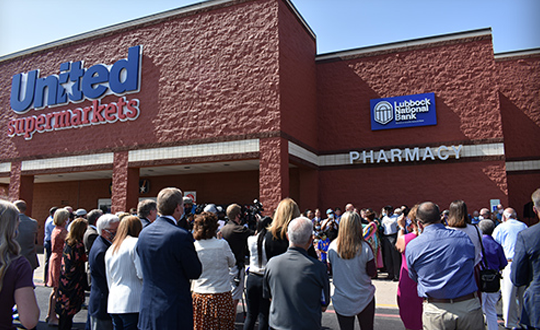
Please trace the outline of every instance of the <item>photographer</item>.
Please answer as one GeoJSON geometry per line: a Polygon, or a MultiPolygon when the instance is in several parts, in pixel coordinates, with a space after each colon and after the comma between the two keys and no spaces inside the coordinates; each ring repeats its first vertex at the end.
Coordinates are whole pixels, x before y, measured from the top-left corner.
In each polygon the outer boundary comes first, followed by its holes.
{"type": "Polygon", "coordinates": [[[326,213],[327,213],[328,218],[323,221],[321,227],[321,231],[326,234],[326,235],[330,241],[332,241],[337,237],[338,233],[339,226],[338,223],[334,217],[334,213],[332,209],[328,209],[326,213]]]}
{"type": "Polygon", "coordinates": [[[228,242],[233,253],[236,259],[236,264],[230,271],[230,275],[232,290],[234,310],[236,310],[236,306],[242,295],[244,286],[244,267],[247,248],[247,238],[255,233],[252,230],[242,225],[242,220],[241,218],[242,210],[239,204],[230,204],[226,211],[229,220],[225,226],[221,230],[222,237],[228,242]]]}

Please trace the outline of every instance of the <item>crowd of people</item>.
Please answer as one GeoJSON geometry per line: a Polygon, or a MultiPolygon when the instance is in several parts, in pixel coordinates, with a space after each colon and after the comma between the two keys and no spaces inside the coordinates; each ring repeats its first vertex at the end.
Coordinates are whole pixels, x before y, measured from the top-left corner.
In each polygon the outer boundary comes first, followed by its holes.
{"type": "MultiPolygon", "coordinates": [[[[443,212],[432,202],[419,203],[411,208],[385,206],[379,214],[368,208],[358,210],[350,203],[343,208],[327,209],[324,220],[319,209],[307,210],[302,214],[296,202],[288,197],[281,201],[271,217],[256,216],[255,224],[247,224],[243,208],[236,203],[222,209],[212,204],[200,209],[177,188],[164,188],[155,200],[141,200],[136,210],[111,214],[96,209],[87,213],[85,209],[52,208],[45,224],[45,284],[52,288],[45,321],[62,329],[71,329],[74,315],[80,311],[85,301],[85,291],[90,291],[87,328],[92,330],[125,329],[234,329],[238,301],[245,296],[247,308],[244,329],[320,329],[322,313],[332,302],[340,329],[354,329],[355,319],[362,330],[374,328],[375,308],[375,287],[371,280],[384,271],[387,280],[398,281],[397,300],[401,319],[406,329],[485,329],[498,329],[496,305],[501,295],[504,327],[511,329],[519,327],[540,328],[539,300],[540,296],[540,224],[529,228],[520,221],[512,208],[497,207],[502,211],[491,212],[486,208],[469,214],[465,201],[455,200],[443,212]],[[500,291],[482,292],[482,269],[494,269],[501,272],[500,291]],[[335,287],[330,296],[330,277],[335,287]]],[[[15,304],[21,324],[29,329],[35,328],[39,318],[39,310],[33,290],[33,270],[38,266],[35,251],[38,223],[25,215],[26,205],[23,200],[12,203],[0,201],[0,327],[12,328],[12,309],[15,304]]],[[[540,219],[540,188],[532,194],[534,211],[540,219]]]]}

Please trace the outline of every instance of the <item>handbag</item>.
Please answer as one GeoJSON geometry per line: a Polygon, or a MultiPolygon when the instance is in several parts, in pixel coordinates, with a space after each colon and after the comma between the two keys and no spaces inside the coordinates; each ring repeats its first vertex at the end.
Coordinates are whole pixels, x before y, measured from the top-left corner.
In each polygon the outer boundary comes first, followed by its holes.
{"type": "Polygon", "coordinates": [[[501,276],[499,270],[493,269],[489,269],[486,259],[483,245],[479,231],[477,227],[475,226],[481,244],[482,250],[482,260],[480,264],[482,268],[480,271],[480,282],[479,284],[481,292],[492,293],[500,291],[500,282],[501,276]]]}

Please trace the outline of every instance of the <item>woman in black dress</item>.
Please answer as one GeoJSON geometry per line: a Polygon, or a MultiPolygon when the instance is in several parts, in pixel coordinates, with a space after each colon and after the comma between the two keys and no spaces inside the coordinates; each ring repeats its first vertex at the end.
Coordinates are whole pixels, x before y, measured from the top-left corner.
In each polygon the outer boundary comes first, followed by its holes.
{"type": "Polygon", "coordinates": [[[85,262],[87,259],[83,242],[83,236],[87,228],[88,224],[87,220],[80,218],[75,220],[72,224],[64,246],[62,263],[57,296],[56,308],[56,312],[59,316],[59,329],[71,329],[74,315],[80,310],[85,298],[85,289],[87,289],[87,277],[85,271],[85,262]]]}

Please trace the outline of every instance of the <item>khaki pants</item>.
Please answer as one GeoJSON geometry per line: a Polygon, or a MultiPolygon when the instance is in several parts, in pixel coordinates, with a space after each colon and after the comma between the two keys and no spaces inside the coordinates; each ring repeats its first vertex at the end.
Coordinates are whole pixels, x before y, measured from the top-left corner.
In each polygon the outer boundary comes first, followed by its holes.
{"type": "Polygon", "coordinates": [[[423,330],[481,330],[485,329],[483,314],[480,302],[478,298],[474,298],[469,300],[451,303],[433,303],[423,302],[423,315],[422,319],[423,323],[423,330]]]}

